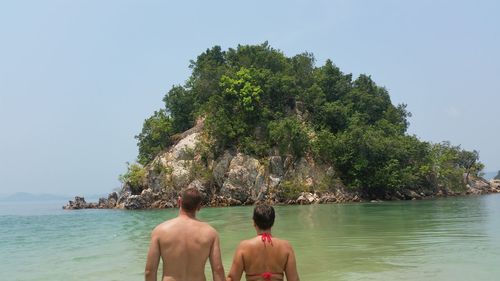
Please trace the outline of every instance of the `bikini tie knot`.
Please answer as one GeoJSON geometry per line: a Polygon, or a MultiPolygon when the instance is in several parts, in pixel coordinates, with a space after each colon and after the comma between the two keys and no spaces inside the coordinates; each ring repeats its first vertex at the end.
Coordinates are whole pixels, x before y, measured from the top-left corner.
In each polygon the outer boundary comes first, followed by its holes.
{"type": "Polygon", "coordinates": [[[260,235],[262,240],[264,243],[267,242],[271,244],[272,244],[272,237],[270,233],[260,233],[262,234],[258,234],[260,235]]]}
{"type": "Polygon", "coordinates": [[[272,273],[268,272],[264,272],[263,274],[262,272],[262,277],[265,279],[270,280],[272,276],[272,273]]]}

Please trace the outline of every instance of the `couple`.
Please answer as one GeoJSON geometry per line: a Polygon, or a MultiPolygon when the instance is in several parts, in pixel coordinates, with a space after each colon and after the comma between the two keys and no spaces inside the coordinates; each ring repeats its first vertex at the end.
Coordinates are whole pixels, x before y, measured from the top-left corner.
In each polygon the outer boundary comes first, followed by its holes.
{"type": "Polygon", "coordinates": [[[240,281],[242,274],[245,270],[247,280],[263,281],[276,280],[284,280],[284,273],[288,281],[299,281],[293,249],[287,241],[271,237],[271,229],[273,225],[275,216],[273,207],[266,205],[259,205],[255,207],[253,216],[254,224],[257,233],[257,237],[241,242],[236,250],[229,275],[226,280],[221,258],[219,237],[217,231],[207,224],[196,219],[196,212],[200,209],[202,197],[197,188],[188,188],[183,191],[179,200],[180,211],[178,216],[159,225],[152,231],[150,247],[148,253],[145,271],[145,281],[157,281],[157,273],[160,257],[163,261],[163,276],[162,281],[205,281],[204,268],[208,258],[210,262],[214,281],[240,281]]]}

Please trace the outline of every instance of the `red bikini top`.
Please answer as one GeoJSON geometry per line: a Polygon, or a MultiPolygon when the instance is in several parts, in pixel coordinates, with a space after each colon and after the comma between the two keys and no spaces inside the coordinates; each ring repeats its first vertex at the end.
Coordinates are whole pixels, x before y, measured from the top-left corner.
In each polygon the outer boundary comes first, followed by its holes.
{"type": "MultiPolygon", "coordinates": [[[[247,276],[260,276],[264,279],[267,280],[271,280],[272,275],[283,275],[283,273],[281,272],[277,273],[279,272],[273,273],[275,272],[264,272],[260,274],[247,274],[247,276]]],[[[261,236],[261,239],[265,246],[266,242],[272,245],[272,236],[270,233],[266,233],[264,232],[257,235],[261,236]]]]}

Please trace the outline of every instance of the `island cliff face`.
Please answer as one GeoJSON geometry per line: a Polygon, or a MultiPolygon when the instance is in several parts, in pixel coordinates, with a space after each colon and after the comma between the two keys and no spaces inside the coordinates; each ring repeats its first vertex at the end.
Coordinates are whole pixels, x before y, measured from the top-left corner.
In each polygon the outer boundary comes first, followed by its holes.
{"type": "Polygon", "coordinates": [[[175,207],[180,189],[190,186],[197,187],[205,196],[204,205],[211,206],[247,205],[262,201],[277,204],[303,204],[337,202],[354,202],[364,200],[404,200],[462,194],[479,194],[498,191],[497,186],[478,177],[483,166],[479,161],[479,152],[465,150],[448,142],[434,143],[422,141],[416,136],[407,133],[409,113],[405,104],[394,105],[386,88],[377,85],[369,75],[363,74],[356,78],[343,72],[329,59],[321,66],[316,66],[314,56],[308,52],[289,57],[265,43],[259,45],[239,45],[226,51],[216,46],[199,55],[191,64],[192,73],[184,85],[174,85],[164,98],[165,106],[144,121],[142,130],[137,136],[139,152],[136,163],[130,164],[126,173],[121,176],[122,189],[95,203],[88,203],[82,198],[75,198],[65,208],[121,208],[134,209],[175,207]]]}
{"type": "Polygon", "coordinates": [[[221,156],[205,165],[196,150],[202,136],[203,122],[199,121],[197,126],[185,132],[180,140],[165,151],[161,153],[146,167],[145,181],[142,191],[136,194],[128,183],[124,183],[120,192],[111,192],[107,198],[101,198],[97,203],[88,203],[81,197],[77,197],[66,205],[64,209],[81,209],[90,208],[145,209],[172,208],[177,206],[177,199],[181,190],[186,187],[197,187],[204,195],[203,206],[226,206],[249,205],[261,202],[276,204],[301,204],[334,203],[392,200],[416,200],[437,197],[464,195],[477,195],[500,192],[500,180],[487,181],[479,177],[470,177],[464,189],[458,190],[442,187],[412,190],[406,189],[391,191],[377,198],[346,187],[336,175],[333,167],[317,163],[312,157],[304,157],[295,160],[291,157],[285,157],[274,155],[259,159],[242,153],[229,150],[224,151],[221,156]]]}

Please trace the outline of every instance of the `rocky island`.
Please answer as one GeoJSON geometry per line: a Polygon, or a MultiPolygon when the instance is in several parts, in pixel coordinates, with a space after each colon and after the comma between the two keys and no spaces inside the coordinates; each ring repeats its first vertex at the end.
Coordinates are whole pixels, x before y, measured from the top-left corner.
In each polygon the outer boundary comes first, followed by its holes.
{"type": "Polygon", "coordinates": [[[483,166],[476,151],[467,151],[445,142],[435,144],[422,141],[407,133],[409,113],[404,104],[393,106],[386,88],[375,85],[370,76],[362,75],[353,80],[351,74],[343,74],[329,59],[322,67],[316,67],[313,54],[305,53],[289,57],[265,43],[261,45],[240,46],[223,52],[218,46],[207,50],[191,62],[192,74],[184,86],[174,86],[164,98],[165,107],[145,120],[142,132],[137,137],[139,150],[138,163],[129,164],[127,172],[120,177],[123,183],[120,192],[114,192],[94,203],[87,203],[83,197],[77,197],[62,208],[69,209],[100,208],[150,209],[176,207],[178,191],[189,186],[196,187],[205,194],[204,206],[226,206],[247,205],[263,201],[274,204],[302,204],[394,200],[411,200],[443,196],[500,192],[500,181],[486,181],[479,176],[483,166]]]}

